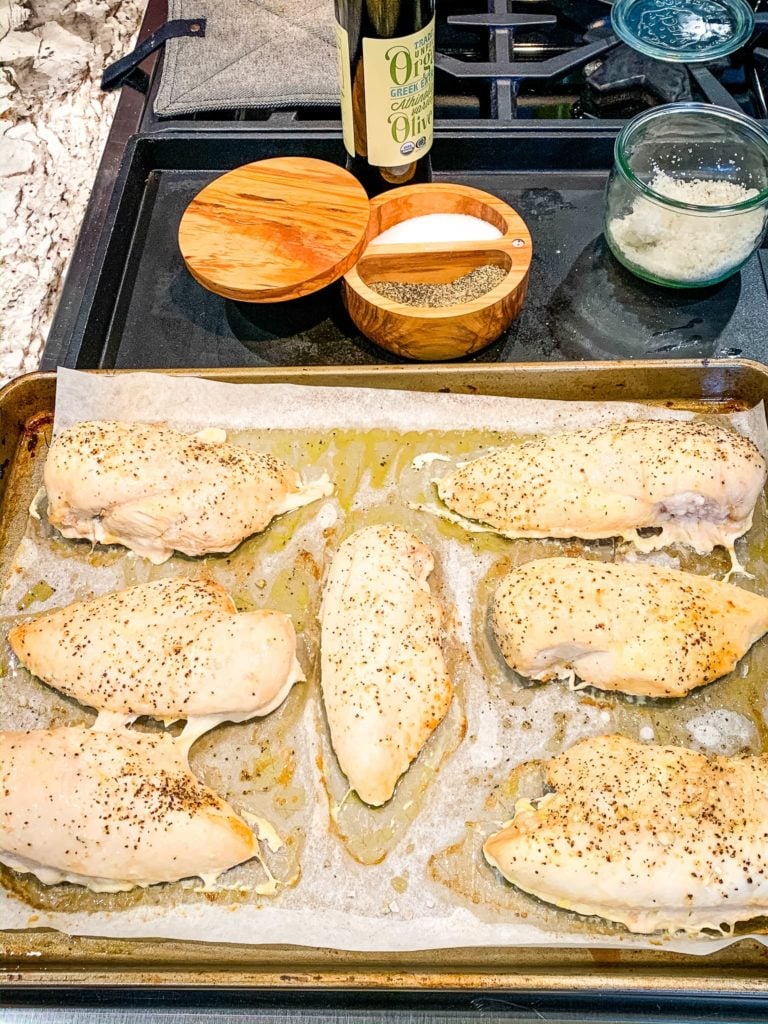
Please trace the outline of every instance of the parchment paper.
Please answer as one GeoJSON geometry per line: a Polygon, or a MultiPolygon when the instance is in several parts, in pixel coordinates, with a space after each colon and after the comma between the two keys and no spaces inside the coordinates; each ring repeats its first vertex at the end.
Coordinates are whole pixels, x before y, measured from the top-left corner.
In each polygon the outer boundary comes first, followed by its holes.
{"type": "MultiPolygon", "coordinates": [[[[467,822],[482,821],[488,793],[522,763],[558,752],[583,737],[619,730],[637,736],[653,735],[654,709],[619,698],[602,703],[554,683],[521,692],[492,660],[478,625],[490,585],[517,542],[479,538],[422,513],[413,513],[412,526],[433,549],[453,644],[464,652],[463,689],[458,699],[467,723],[465,739],[444,761],[417,816],[382,863],[367,866],[353,859],[331,825],[329,799],[315,763],[323,751],[316,679],[296,697],[295,723],[301,741],[294,784],[304,790],[306,835],[298,854],[302,878],[273,897],[258,896],[230,904],[149,899],[123,909],[58,911],[32,908],[8,890],[0,897],[0,928],[52,927],[73,935],[176,938],[220,942],[292,944],[378,952],[456,947],[522,945],[665,948],[702,954],[726,946],[732,939],[633,937],[618,927],[600,927],[529,900],[533,913],[504,914],[494,907],[476,906],[452,888],[436,883],[430,859],[461,840],[467,822]]],[[[340,430],[396,430],[409,437],[412,450],[440,452],[449,432],[484,430],[523,434],[640,418],[687,419],[693,414],[661,407],[619,403],[567,403],[459,395],[285,385],[236,385],[142,373],[111,377],[59,370],[55,431],[89,418],[165,422],[184,431],[217,425],[235,433],[266,430],[324,433],[340,430]]],[[[322,568],[343,534],[362,516],[387,517],[397,493],[366,469],[347,512],[335,496],[272,526],[272,548],[258,548],[264,584],[305,553],[322,568]]],[[[30,613],[61,605],[87,592],[103,593],[125,584],[125,559],[138,583],[147,578],[143,560],[117,553],[101,565],[60,557],[34,524],[30,525],[0,599],[0,615],[6,625],[19,615],[18,604],[30,582],[42,576],[56,585],[55,595],[30,607],[30,613]]],[[[768,714],[763,692],[753,710],[727,704],[742,683],[737,679],[721,686],[724,704],[705,696],[665,726],[697,748],[711,751],[760,750],[755,716],[768,714]]],[[[51,709],[15,669],[2,680],[0,727],[42,727],[50,723],[51,709]]],[[[396,483],[407,497],[423,493],[444,462],[419,468],[399,463],[396,483]]],[[[768,458],[768,434],[762,407],[726,417],[735,428],[753,439],[768,458]]],[[[229,583],[229,562],[210,560],[201,567],[229,583]]],[[[761,682],[764,657],[746,663],[753,688],[761,682]]],[[[762,543],[767,535],[765,504],[761,501],[754,526],[762,543]]],[[[320,581],[309,592],[308,622],[316,615],[320,581]]],[[[598,545],[586,557],[632,557],[598,545]]],[[[648,558],[686,566],[675,551],[648,558]]],[[[258,725],[227,727],[246,736],[258,736],[258,725]]],[[[765,571],[743,585],[763,589],[765,571]]],[[[557,552],[545,542],[535,542],[544,554],[557,552]]],[[[744,555],[753,572],[760,557],[744,555]]],[[[165,574],[180,571],[176,563],[168,563],[165,574]]],[[[78,713],[67,707],[56,720],[78,713]]],[[[317,654],[308,640],[304,656],[317,654]]]]}
{"type": "MultiPolygon", "coordinates": [[[[458,394],[280,384],[235,385],[189,377],[173,377],[152,373],[96,376],[59,367],[54,428],[56,432],[83,420],[114,419],[129,422],[164,422],[183,430],[198,430],[214,424],[230,430],[265,428],[304,429],[326,431],[338,428],[435,431],[483,429],[531,433],[591,427],[631,419],[691,419],[692,413],[637,403],[566,402],[458,394]]],[[[754,440],[768,456],[768,432],[761,406],[729,417],[734,427],[754,440]]]]}

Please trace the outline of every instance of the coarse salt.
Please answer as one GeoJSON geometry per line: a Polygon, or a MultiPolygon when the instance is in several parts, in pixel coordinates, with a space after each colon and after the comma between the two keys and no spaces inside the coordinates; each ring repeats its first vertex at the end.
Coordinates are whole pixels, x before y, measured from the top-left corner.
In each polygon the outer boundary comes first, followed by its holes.
{"type": "Polygon", "coordinates": [[[454,242],[476,240],[491,240],[500,238],[502,233],[496,226],[480,218],[465,214],[451,213],[434,213],[411,218],[394,225],[383,232],[372,240],[371,245],[434,242],[454,242]]]}
{"type": "MultiPolygon", "coordinates": [[[[637,197],[629,215],[609,221],[608,230],[614,243],[629,262],[659,278],[684,283],[706,282],[717,278],[739,265],[750,255],[763,231],[765,211],[762,207],[741,213],[709,216],[663,207],[643,197],[637,197]]],[[[664,197],[698,206],[720,206],[737,204],[758,195],[758,190],[730,181],[714,179],[684,180],[659,171],[650,183],[651,188],[664,197]]]]}

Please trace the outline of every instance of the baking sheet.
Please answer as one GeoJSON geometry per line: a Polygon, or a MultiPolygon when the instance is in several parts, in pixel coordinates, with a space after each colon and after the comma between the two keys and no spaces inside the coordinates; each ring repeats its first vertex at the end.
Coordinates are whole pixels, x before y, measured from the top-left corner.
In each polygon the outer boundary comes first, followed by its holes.
{"type": "MultiPolygon", "coordinates": [[[[490,397],[277,385],[233,385],[151,374],[105,377],[59,371],[56,430],[82,419],[162,420],[184,430],[224,425],[234,441],[273,450],[299,468],[329,469],[338,486],[334,497],[285,517],[230,556],[193,560],[178,557],[157,568],[116,547],[92,552],[87,544],[63,541],[43,522],[31,520],[0,601],[3,630],[18,619],[20,602],[30,613],[164,574],[212,575],[230,589],[242,607],[270,605],[291,612],[302,635],[301,658],[308,669],[316,662],[318,634],[316,620],[323,566],[341,539],[364,523],[394,518],[415,530],[434,549],[437,567],[433,582],[448,612],[448,658],[459,692],[450,716],[404,779],[391,805],[376,812],[344,797],[346,789],[329,748],[314,669],[279,711],[267,719],[218,729],[194,746],[193,768],[240,810],[267,817],[287,842],[280,852],[263,852],[281,887],[273,897],[258,894],[265,878],[256,862],[226,874],[215,892],[201,892],[195,883],[110,896],[91,894],[69,886],[31,886],[6,871],[0,922],[3,928],[54,927],[72,934],[173,937],[225,942],[285,943],[369,951],[510,945],[642,946],[703,953],[730,940],[667,940],[629,936],[621,928],[547,907],[507,886],[485,866],[474,847],[509,814],[509,801],[533,782],[537,769],[514,770],[534,758],[551,756],[583,736],[614,731],[726,753],[764,749],[766,703],[763,643],[732,676],[669,706],[586,691],[573,693],[558,683],[526,688],[503,667],[490,644],[485,625],[487,598],[494,581],[513,564],[565,550],[603,559],[628,557],[613,545],[509,540],[470,533],[407,507],[431,496],[430,478],[450,467],[443,463],[412,467],[415,455],[450,450],[455,460],[527,433],[641,417],[685,418],[689,415],[659,406],[529,401],[490,397]],[[35,587],[43,580],[55,591],[45,599],[35,587]]],[[[90,721],[93,715],[29,677],[5,655],[0,712],[2,727],[30,727],[90,721]]],[[[748,545],[737,545],[755,578],[737,583],[765,590],[766,508],[761,500],[748,545]]],[[[650,556],[696,571],[726,572],[727,556],[698,559],[681,549],[650,556]]],[[[728,418],[768,454],[764,413],[760,408],[728,418]]]]}

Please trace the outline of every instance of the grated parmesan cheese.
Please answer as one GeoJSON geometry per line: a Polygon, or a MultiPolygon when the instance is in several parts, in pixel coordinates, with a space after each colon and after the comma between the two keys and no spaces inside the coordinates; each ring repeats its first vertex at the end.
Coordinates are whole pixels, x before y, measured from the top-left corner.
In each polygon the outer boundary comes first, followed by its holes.
{"type": "MultiPolygon", "coordinates": [[[[751,253],[760,239],[764,227],[765,211],[763,207],[742,213],[707,216],[663,207],[643,197],[637,197],[629,215],[609,221],[608,229],[613,241],[628,262],[659,278],[690,284],[711,281],[738,267],[751,253]]],[[[757,195],[759,191],[728,180],[706,179],[684,180],[659,171],[649,185],[654,191],[670,199],[701,206],[720,206],[740,203],[757,195]]]]}

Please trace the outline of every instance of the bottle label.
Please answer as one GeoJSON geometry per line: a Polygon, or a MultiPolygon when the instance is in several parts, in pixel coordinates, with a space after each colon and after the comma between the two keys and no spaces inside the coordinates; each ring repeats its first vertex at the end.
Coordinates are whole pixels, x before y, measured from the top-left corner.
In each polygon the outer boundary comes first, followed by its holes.
{"type": "Polygon", "coordinates": [[[434,56],[435,22],[434,17],[430,23],[412,35],[390,39],[363,38],[363,52],[367,153],[368,163],[380,167],[397,167],[414,162],[430,150],[433,139],[434,99],[434,56]]]}
{"type": "Polygon", "coordinates": [[[339,82],[344,146],[350,156],[355,156],[351,74],[349,40],[348,31],[336,20],[336,30],[337,52],[339,67],[339,82]]]}

